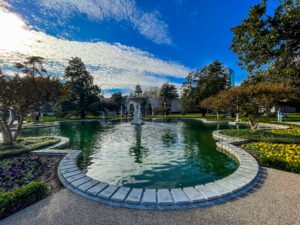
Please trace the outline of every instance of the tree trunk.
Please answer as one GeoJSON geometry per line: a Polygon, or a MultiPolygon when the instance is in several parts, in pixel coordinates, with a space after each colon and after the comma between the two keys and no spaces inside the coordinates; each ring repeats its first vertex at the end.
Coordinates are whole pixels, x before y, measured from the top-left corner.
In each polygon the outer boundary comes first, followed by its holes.
{"type": "Polygon", "coordinates": [[[249,118],[251,131],[253,132],[257,130],[259,119],[257,118],[249,118]]]}
{"type": "Polygon", "coordinates": [[[86,115],[85,110],[81,110],[80,113],[80,115],[81,119],[85,119],[86,115]]]}
{"type": "Polygon", "coordinates": [[[236,117],[235,121],[237,121],[238,123],[239,119],[239,113],[236,113],[236,117]]]}
{"type": "Polygon", "coordinates": [[[2,117],[2,121],[0,123],[0,129],[2,133],[2,135],[3,143],[6,144],[11,145],[13,142],[13,137],[10,129],[8,125],[5,120],[4,121],[2,117]]]}
{"type": "Polygon", "coordinates": [[[13,141],[17,141],[16,140],[18,137],[20,133],[23,123],[23,115],[20,115],[20,118],[15,132],[13,136],[13,141]]]}
{"type": "Polygon", "coordinates": [[[219,120],[219,113],[217,111],[217,120],[219,120]]]}

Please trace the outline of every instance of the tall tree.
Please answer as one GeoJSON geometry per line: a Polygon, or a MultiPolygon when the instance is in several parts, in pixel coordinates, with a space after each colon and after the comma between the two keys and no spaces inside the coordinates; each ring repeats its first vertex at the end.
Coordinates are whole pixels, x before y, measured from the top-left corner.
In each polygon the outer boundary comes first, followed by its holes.
{"type": "Polygon", "coordinates": [[[205,110],[201,107],[200,102],[206,98],[213,96],[217,94],[221,91],[227,89],[231,86],[231,82],[232,70],[231,70],[225,66],[220,62],[216,60],[209,65],[204,67],[200,69],[195,72],[191,73],[187,76],[186,81],[183,85],[183,89],[182,93],[181,102],[182,109],[186,112],[191,111],[199,111],[205,114],[205,110]]]}
{"type": "Polygon", "coordinates": [[[122,93],[118,92],[119,93],[113,93],[111,97],[112,104],[113,103],[115,104],[115,108],[118,113],[121,109],[122,111],[123,99],[122,93]]]}
{"type": "Polygon", "coordinates": [[[159,97],[161,101],[161,104],[166,104],[167,106],[171,106],[171,101],[178,97],[177,89],[175,85],[168,83],[164,83],[160,89],[159,97]]]}
{"type": "Polygon", "coordinates": [[[274,82],[283,81],[289,81],[297,85],[300,87],[300,17],[300,4],[298,0],[291,0],[279,1],[280,3],[273,13],[267,10],[267,1],[263,0],[262,3],[256,5],[251,8],[249,13],[248,18],[244,19],[241,24],[233,28],[234,37],[232,41],[231,48],[238,56],[240,65],[252,75],[262,74],[271,77],[274,82]]]}
{"type": "Polygon", "coordinates": [[[25,62],[21,63],[16,63],[15,66],[18,69],[23,73],[27,75],[35,76],[38,75],[40,76],[47,75],[47,71],[43,65],[45,59],[39,56],[29,56],[31,57],[27,57],[25,62]]]}
{"type": "Polygon", "coordinates": [[[86,117],[86,111],[88,110],[88,106],[94,102],[94,101],[99,100],[100,90],[98,86],[93,84],[93,78],[87,70],[85,65],[80,58],[76,57],[69,60],[69,64],[65,70],[64,79],[68,80],[67,85],[69,85],[72,92],[71,102],[74,104],[75,110],[79,112],[80,116],[82,119],[86,117]]]}

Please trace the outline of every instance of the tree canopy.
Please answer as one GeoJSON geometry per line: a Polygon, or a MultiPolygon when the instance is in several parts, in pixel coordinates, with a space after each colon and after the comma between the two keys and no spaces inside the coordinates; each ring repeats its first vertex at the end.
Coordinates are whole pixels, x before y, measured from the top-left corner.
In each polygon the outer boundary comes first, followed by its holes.
{"type": "Polygon", "coordinates": [[[239,59],[239,64],[252,75],[262,74],[271,77],[273,81],[290,81],[297,84],[300,88],[300,37],[300,3],[296,0],[286,0],[281,2],[271,15],[267,8],[267,1],[263,0],[262,3],[256,5],[251,8],[249,13],[248,18],[244,19],[241,24],[233,28],[234,37],[230,48],[236,53],[239,59]]]}
{"type": "Polygon", "coordinates": [[[208,109],[229,111],[233,111],[236,113],[244,113],[248,117],[252,130],[256,130],[260,117],[265,114],[270,112],[270,111],[275,104],[281,101],[286,101],[294,97],[296,90],[287,83],[277,83],[261,82],[254,85],[249,85],[243,86],[233,87],[227,90],[221,92],[217,95],[213,97],[208,98],[202,102],[202,105],[208,109]]]}
{"type": "Polygon", "coordinates": [[[201,101],[208,97],[213,96],[217,94],[221,91],[229,88],[231,85],[232,70],[231,70],[225,66],[220,62],[216,60],[207,66],[205,66],[195,72],[191,73],[187,76],[185,81],[182,87],[181,106],[184,112],[196,111],[200,111],[204,114],[204,111],[200,104],[201,101]]]}
{"type": "Polygon", "coordinates": [[[82,119],[86,117],[86,111],[88,110],[88,106],[96,101],[99,101],[99,96],[101,92],[100,88],[96,85],[93,84],[93,78],[87,70],[85,65],[80,58],[76,57],[70,59],[68,65],[65,70],[64,78],[67,80],[67,84],[70,88],[72,93],[70,100],[62,103],[65,107],[66,105],[70,108],[65,109],[69,111],[75,111],[79,113],[82,119]]]}
{"type": "Polygon", "coordinates": [[[169,83],[165,83],[161,86],[159,94],[159,98],[161,102],[161,104],[167,104],[165,105],[170,106],[173,99],[177,98],[178,96],[177,89],[175,85],[169,83]]]}
{"type": "Polygon", "coordinates": [[[121,110],[121,108],[123,105],[123,99],[124,101],[122,94],[123,93],[118,92],[117,93],[113,93],[111,97],[111,100],[114,105],[115,103],[115,110],[117,111],[121,110]]]}
{"type": "Polygon", "coordinates": [[[10,144],[18,138],[23,122],[24,116],[28,114],[40,111],[41,107],[48,103],[53,103],[67,96],[67,90],[58,79],[48,76],[42,76],[41,70],[35,65],[39,64],[43,70],[43,74],[46,74],[46,70],[42,67],[43,59],[40,57],[29,57],[25,62],[16,64],[16,67],[20,69],[24,76],[17,75],[8,78],[1,74],[0,75],[0,128],[3,134],[4,142],[10,144]],[[17,124],[16,130],[13,134],[11,129],[15,121],[17,124]],[[9,113],[12,113],[12,120],[9,122],[9,113]]]}

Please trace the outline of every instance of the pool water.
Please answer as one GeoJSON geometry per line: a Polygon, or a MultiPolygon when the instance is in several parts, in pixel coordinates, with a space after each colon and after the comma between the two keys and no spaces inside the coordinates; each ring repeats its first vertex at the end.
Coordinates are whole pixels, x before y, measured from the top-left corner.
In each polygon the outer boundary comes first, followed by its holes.
{"type": "Polygon", "coordinates": [[[23,130],[22,136],[47,135],[61,135],[70,138],[70,144],[72,149],[77,149],[82,150],[82,155],[79,161],[80,167],[84,169],[88,176],[111,184],[120,185],[129,187],[148,188],[173,188],[193,186],[210,182],[227,176],[235,171],[237,167],[237,163],[225,154],[217,151],[215,142],[212,137],[212,131],[218,128],[225,129],[230,126],[218,125],[208,125],[196,120],[176,120],[162,121],[158,120],[148,121],[142,126],[135,126],[126,121],[104,121],[66,122],[61,123],[58,127],[23,130]]]}

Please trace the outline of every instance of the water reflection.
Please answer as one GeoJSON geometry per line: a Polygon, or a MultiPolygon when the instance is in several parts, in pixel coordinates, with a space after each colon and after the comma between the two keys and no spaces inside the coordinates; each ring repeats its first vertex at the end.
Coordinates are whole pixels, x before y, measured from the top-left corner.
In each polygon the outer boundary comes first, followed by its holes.
{"type": "Polygon", "coordinates": [[[130,155],[133,155],[134,157],[134,162],[137,163],[143,163],[142,159],[147,156],[147,154],[148,148],[143,146],[142,141],[142,127],[137,125],[134,126],[135,136],[135,142],[134,146],[130,147],[129,150],[130,155]]]}

